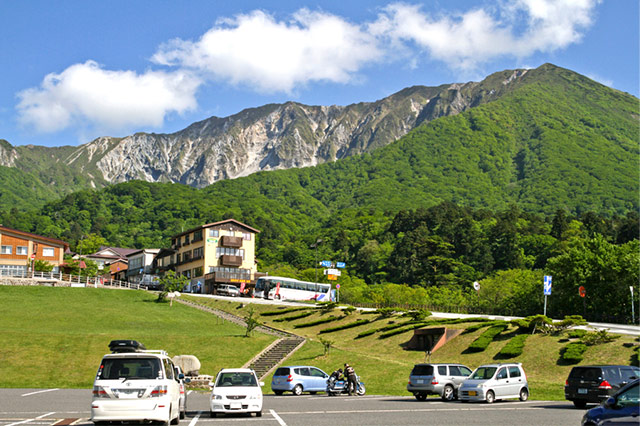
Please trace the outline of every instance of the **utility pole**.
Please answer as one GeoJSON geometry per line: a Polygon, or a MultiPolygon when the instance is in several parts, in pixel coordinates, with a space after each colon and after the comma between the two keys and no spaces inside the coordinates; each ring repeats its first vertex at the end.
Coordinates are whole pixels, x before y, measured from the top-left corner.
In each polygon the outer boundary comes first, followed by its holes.
{"type": "Polygon", "coordinates": [[[318,245],[324,241],[321,239],[317,239],[317,241],[313,244],[310,245],[310,248],[314,248],[315,250],[315,282],[316,286],[318,282],[317,273],[318,259],[318,255],[317,248],[318,250],[318,245]]]}

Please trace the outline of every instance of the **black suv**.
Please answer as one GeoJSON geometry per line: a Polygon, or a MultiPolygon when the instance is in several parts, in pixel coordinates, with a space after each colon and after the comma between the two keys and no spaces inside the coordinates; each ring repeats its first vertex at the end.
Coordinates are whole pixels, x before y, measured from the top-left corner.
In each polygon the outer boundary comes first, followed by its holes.
{"type": "Polygon", "coordinates": [[[565,399],[572,401],[577,408],[584,408],[587,403],[599,403],[611,396],[620,388],[640,377],[640,368],[634,366],[616,365],[596,365],[592,366],[579,366],[573,367],[565,384],[565,399]]]}

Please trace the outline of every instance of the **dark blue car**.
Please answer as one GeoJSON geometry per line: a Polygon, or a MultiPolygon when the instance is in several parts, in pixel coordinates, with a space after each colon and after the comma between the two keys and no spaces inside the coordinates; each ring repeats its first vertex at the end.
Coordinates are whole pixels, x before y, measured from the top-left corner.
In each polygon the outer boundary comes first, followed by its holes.
{"type": "Polygon", "coordinates": [[[582,426],[618,425],[636,425],[640,424],[640,380],[636,380],[622,388],[612,396],[605,400],[601,405],[586,412],[582,420],[582,426]]]}

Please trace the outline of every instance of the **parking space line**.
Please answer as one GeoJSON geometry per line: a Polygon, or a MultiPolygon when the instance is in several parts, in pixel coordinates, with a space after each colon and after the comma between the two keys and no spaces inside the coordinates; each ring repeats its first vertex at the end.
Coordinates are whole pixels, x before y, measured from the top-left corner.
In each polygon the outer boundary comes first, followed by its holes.
{"type": "Polygon", "coordinates": [[[202,411],[198,411],[198,412],[194,418],[193,418],[189,424],[189,426],[194,426],[197,422],[200,417],[200,416],[202,413],[202,411]]]}
{"type": "Polygon", "coordinates": [[[56,391],[60,389],[59,388],[55,388],[53,389],[49,389],[32,392],[20,395],[23,397],[46,392],[56,391]]]}
{"type": "Polygon", "coordinates": [[[285,422],[283,420],[274,410],[271,409],[269,410],[271,414],[278,422],[281,426],[287,426],[285,422]]]}
{"type": "Polygon", "coordinates": [[[22,421],[8,424],[8,425],[5,426],[14,426],[31,422],[35,420],[38,420],[51,415],[55,414],[55,412],[49,412],[51,413],[44,414],[40,416],[34,417],[36,418],[29,419],[22,421]]]}

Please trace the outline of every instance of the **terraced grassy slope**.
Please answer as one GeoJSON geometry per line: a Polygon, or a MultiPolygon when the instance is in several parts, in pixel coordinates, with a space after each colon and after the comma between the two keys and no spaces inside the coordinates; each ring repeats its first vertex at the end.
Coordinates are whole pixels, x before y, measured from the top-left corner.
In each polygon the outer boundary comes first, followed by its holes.
{"type": "MultiPolygon", "coordinates": [[[[425,352],[403,350],[403,344],[409,341],[414,332],[409,331],[384,339],[379,339],[380,332],[359,339],[355,337],[364,331],[394,323],[404,322],[409,319],[396,317],[373,321],[368,324],[332,333],[317,334],[323,329],[364,319],[376,319],[377,315],[366,315],[355,313],[343,319],[312,327],[296,328],[293,325],[339,314],[335,311],[326,313],[316,312],[310,316],[289,322],[274,322],[279,316],[261,316],[259,320],[269,325],[288,330],[308,338],[308,342],[287,361],[286,365],[315,365],[328,373],[348,362],[353,365],[366,385],[369,394],[407,395],[406,386],[409,373],[414,363],[425,361],[425,352]],[[332,341],[333,345],[328,354],[324,354],[324,347],[318,338],[332,341]]],[[[497,354],[515,334],[515,327],[511,326],[497,337],[484,352],[467,353],[467,348],[485,329],[480,329],[470,333],[463,333],[431,355],[431,362],[459,362],[473,368],[485,363],[498,362],[521,362],[529,379],[532,399],[549,400],[564,400],[563,385],[572,366],[560,361],[560,349],[566,345],[567,335],[553,336],[532,335],[527,338],[523,354],[513,359],[500,360],[497,354]]],[[[637,362],[630,344],[636,341],[631,337],[623,336],[613,342],[589,347],[581,364],[628,364],[637,362]]],[[[237,314],[247,310],[247,305],[238,309],[238,303],[216,301],[212,299],[205,299],[208,303],[237,314]]],[[[253,308],[258,312],[273,311],[274,306],[257,305],[253,308]]],[[[471,323],[448,324],[446,327],[466,329],[471,323]]],[[[265,383],[270,383],[271,376],[265,378],[265,383]]],[[[264,392],[271,391],[267,385],[264,392]]]]}

